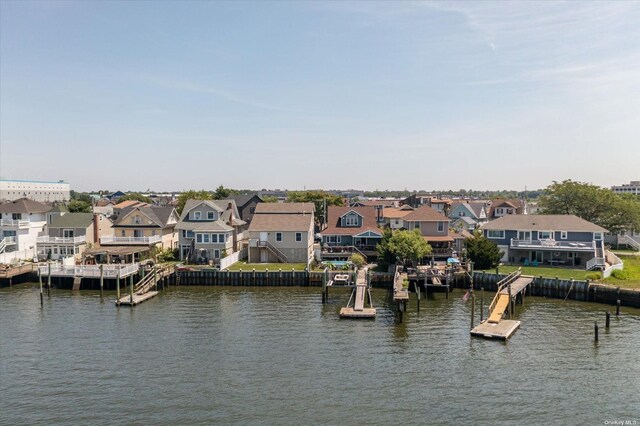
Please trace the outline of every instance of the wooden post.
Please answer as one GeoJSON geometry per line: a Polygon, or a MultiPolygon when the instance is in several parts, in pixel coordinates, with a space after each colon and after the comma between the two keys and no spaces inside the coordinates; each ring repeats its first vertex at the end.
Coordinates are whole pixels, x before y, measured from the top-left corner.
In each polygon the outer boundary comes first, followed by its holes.
{"type": "Polygon", "coordinates": [[[322,303],[325,304],[326,302],[326,290],[327,284],[326,271],[326,267],[322,275],[322,295],[321,300],[322,298],[322,303]]]}
{"type": "Polygon", "coordinates": [[[610,312],[608,311],[607,310],[606,315],[605,328],[608,329],[609,329],[610,325],[610,312]]]}
{"type": "Polygon", "coordinates": [[[403,312],[401,304],[403,302],[398,302],[399,320],[400,323],[404,322],[403,321],[403,312]]]}
{"type": "Polygon", "coordinates": [[[47,292],[49,297],[50,297],[51,281],[51,264],[49,261],[48,266],[48,271],[47,288],[47,292]]]}
{"type": "Polygon", "coordinates": [[[134,274],[132,274],[129,279],[130,285],[129,294],[130,292],[130,303],[132,307],[133,305],[133,298],[134,280],[134,274]]]}
{"type": "Polygon", "coordinates": [[[484,287],[481,287],[480,306],[480,322],[482,322],[484,318],[483,319],[484,305],[484,287]]]}
{"type": "Polygon", "coordinates": [[[475,306],[475,293],[474,295],[472,291],[471,298],[472,302],[471,307],[471,322],[470,329],[473,329],[474,327],[475,306]]]}
{"type": "Polygon", "coordinates": [[[100,295],[101,299],[103,296],[104,278],[103,272],[104,274],[103,267],[104,265],[101,264],[100,267],[100,295]]]}
{"type": "Polygon", "coordinates": [[[616,316],[619,316],[620,312],[621,300],[619,299],[617,299],[616,304],[616,316]]]}
{"type": "Polygon", "coordinates": [[[420,312],[420,290],[417,280],[414,285],[415,285],[416,296],[417,304],[417,311],[420,312]]]}
{"type": "Polygon", "coordinates": [[[43,307],[43,286],[41,273],[40,269],[38,269],[39,283],[40,293],[40,297],[41,307],[43,307]]]}
{"type": "Polygon", "coordinates": [[[154,283],[155,291],[158,291],[158,277],[157,273],[158,271],[156,267],[154,265],[153,269],[154,279],[154,283]]]}
{"type": "Polygon", "coordinates": [[[594,332],[595,342],[599,341],[598,340],[598,325],[596,320],[594,323],[594,332]]]}
{"type": "Polygon", "coordinates": [[[509,318],[511,321],[513,314],[512,292],[511,284],[508,285],[508,289],[509,305],[508,303],[509,311],[509,318]]]}
{"type": "Polygon", "coordinates": [[[117,299],[116,304],[119,305],[120,303],[120,270],[118,270],[117,275],[116,281],[117,299]]]}

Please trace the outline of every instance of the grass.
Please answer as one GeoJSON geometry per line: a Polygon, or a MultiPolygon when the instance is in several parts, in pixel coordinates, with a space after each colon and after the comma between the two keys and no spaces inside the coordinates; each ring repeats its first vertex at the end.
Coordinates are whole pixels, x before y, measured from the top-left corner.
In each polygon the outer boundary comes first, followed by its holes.
{"type": "MultiPolygon", "coordinates": [[[[640,256],[633,255],[629,256],[619,255],[624,264],[624,271],[625,279],[619,279],[612,276],[602,281],[603,283],[622,288],[640,289],[640,256]]],[[[542,276],[552,278],[583,280],[585,280],[587,274],[592,274],[595,272],[578,269],[556,268],[544,267],[522,267],[522,275],[542,276]]],[[[500,274],[507,274],[516,270],[518,266],[505,265],[499,268],[500,274]]],[[[495,269],[485,271],[488,273],[495,273],[495,269]]]]}
{"type": "Polygon", "coordinates": [[[303,263],[255,263],[237,262],[232,265],[227,269],[232,270],[239,270],[241,269],[246,271],[255,269],[257,271],[263,271],[268,268],[271,271],[276,271],[279,269],[291,271],[289,270],[294,269],[300,271],[305,270],[307,265],[303,263]]]}

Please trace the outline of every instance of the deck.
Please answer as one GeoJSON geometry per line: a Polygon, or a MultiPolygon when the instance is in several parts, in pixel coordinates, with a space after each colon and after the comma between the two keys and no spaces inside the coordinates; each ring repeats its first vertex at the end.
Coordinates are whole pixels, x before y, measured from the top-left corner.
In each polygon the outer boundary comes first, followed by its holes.
{"type": "Polygon", "coordinates": [[[471,335],[480,337],[503,340],[507,340],[517,329],[521,323],[520,321],[512,320],[502,320],[497,323],[492,323],[487,320],[483,322],[471,330],[471,335]]]}
{"type": "Polygon", "coordinates": [[[122,297],[118,300],[115,301],[116,305],[123,306],[134,306],[150,299],[154,297],[158,294],[158,291],[149,291],[143,294],[133,294],[133,296],[129,295],[122,297]]]}
{"type": "Polygon", "coordinates": [[[20,266],[4,268],[0,269],[0,279],[9,279],[14,277],[20,275],[28,273],[33,272],[34,268],[34,264],[30,263],[25,264],[20,266]]]}
{"type": "Polygon", "coordinates": [[[342,307],[339,314],[341,318],[375,318],[376,314],[376,308],[373,307],[371,303],[371,297],[369,293],[369,308],[364,307],[366,298],[369,288],[367,280],[367,268],[358,270],[356,277],[356,285],[351,297],[354,299],[353,307],[350,307],[348,302],[347,307],[342,307]]]}

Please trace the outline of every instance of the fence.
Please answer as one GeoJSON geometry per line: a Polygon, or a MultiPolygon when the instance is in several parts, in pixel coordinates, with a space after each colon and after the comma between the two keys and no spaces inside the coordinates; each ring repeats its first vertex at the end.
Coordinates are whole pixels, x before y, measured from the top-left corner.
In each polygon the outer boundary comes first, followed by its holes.
{"type": "Polygon", "coordinates": [[[248,248],[244,248],[239,251],[225,257],[220,260],[220,269],[225,269],[242,259],[247,259],[248,248]]]}
{"type": "Polygon", "coordinates": [[[0,264],[15,264],[22,260],[31,260],[37,256],[36,249],[34,248],[32,249],[28,249],[20,251],[9,252],[0,254],[0,264]]]}

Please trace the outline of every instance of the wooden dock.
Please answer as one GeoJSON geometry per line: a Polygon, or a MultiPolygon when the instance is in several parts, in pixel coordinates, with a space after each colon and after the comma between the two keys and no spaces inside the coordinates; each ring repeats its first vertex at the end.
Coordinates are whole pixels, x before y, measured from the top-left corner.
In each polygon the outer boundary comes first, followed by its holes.
{"type": "Polygon", "coordinates": [[[375,318],[377,309],[372,306],[370,290],[367,278],[367,268],[357,271],[356,284],[346,307],[342,307],[339,314],[341,318],[351,318],[355,319],[368,318],[375,318]],[[367,294],[369,297],[369,308],[365,308],[365,301],[367,294]],[[353,306],[348,306],[351,304],[351,300],[353,300],[353,306]]]}
{"type": "Polygon", "coordinates": [[[115,302],[117,306],[128,306],[133,307],[158,295],[157,286],[158,288],[158,281],[168,276],[171,272],[171,268],[162,268],[154,267],[149,274],[143,277],[135,286],[131,285],[129,294],[119,298],[115,302]],[[155,291],[151,289],[155,287],[155,291]]]}
{"type": "Polygon", "coordinates": [[[158,295],[158,291],[149,291],[142,294],[133,294],[133,296],[129,295],[122,297],[116,301],[116,305],[123,306],[133,306],[137,305],[154,297],[158,295]]]}
{"type": "Polygon", "coordinates": [[[527,288],[533,281],[533,277],[521,275],[521,268],[510,274],[498,283],[498,289],[494,298],[489,307],[489,315],[488,319],[472,329],[470,334],[473,336],[506,340],[515,332],[520,325],[520,322],[512,319],[516,298],[520,295],[522,301],[527,288]],[[507,311],[509,312],[509,319],[502,319],[507,311]]]}

